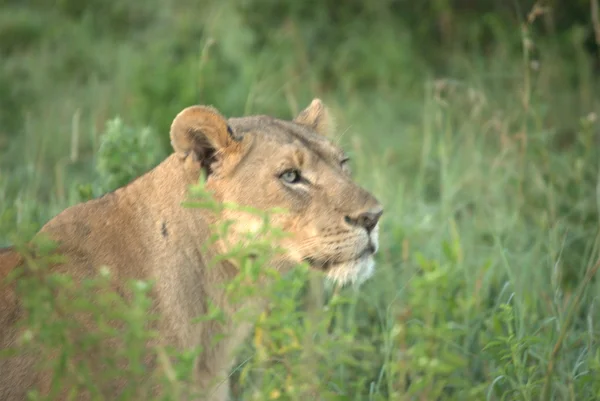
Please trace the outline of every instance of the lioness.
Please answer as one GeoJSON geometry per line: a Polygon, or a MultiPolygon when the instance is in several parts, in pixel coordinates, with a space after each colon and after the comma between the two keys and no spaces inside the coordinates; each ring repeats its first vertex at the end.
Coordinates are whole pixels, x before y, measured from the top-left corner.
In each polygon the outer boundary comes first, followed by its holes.
{"type": "MultiPolygon", "coordinates": [[[[99,198],[70,207],[49,221],[41,230],[60,244],[59,251],[67,257],[67,263],[60,268],[77,279],[93,276],[100,265],[111,266],[117,288],[130,279],[154,280],[155,309],[161,316],[158,326],[161,341],[181,349],[202,346],[204,350],[196,365],[195,380],[209,395],[208,400],[223,401],[228,397],[227,374],[233,361],[232,352],[249,331],[250,325],[191,323],[192,318],[207,312],[207,300],[226,311],[230,310],[221,283],[233,278],[237,271],[235,265],[227,261],[220,262],[217,267],[207,268],[208,259],[225,250],[223,242],[217,243],[203,254],[202,245],[211,234],[212,223],[224,219],[235,219],[234,234],[253,230],[257,222],[241,212],[227,211],[216,217],[201,209],[182,207],[188,188],[197,182],[203,169],[206,175],[205,185],[219,201],[236,203],[262,209],[279,207],[287,210],[272,222],[292,235],[281,240],[285,254],[273,261],[274,267],[284,270],[304,261],[339,283],[361,282],[372,274],[374,263],[373,257],[378,247],[378,223],[383,210],[376,198],[352,181],[344,152],[327,138],[332,126],[328,110],[319,99],[315,99],[291,122],[267,116],[253,116],[225,119],[216,109],[206,106],[191,106],[180,112],[171,124],[170,137],[174,152],[156,167],[127,185],[99,198]],[[212,345],[211,340],[220,331],[230,334],[225,341],[212,345]],[[216,389],[212,384],[216,378],[223,381],[216,389]]],[[[20,356],[0,360],[0,401],[24,400],[27,391],[35,387],[48,391],[50,376],[35,373],[33,357],[20,356]]],[[[24,314],[13,285],[0,291],[0,347],[5,348],[15,344],[18,336],[15,323],[24,314]]],[[[4,279],[22,260],[14,249],[0,250],[0,279],[4,279]]],[[[110,391],[119,392],[117,385],[110,391]]]]}

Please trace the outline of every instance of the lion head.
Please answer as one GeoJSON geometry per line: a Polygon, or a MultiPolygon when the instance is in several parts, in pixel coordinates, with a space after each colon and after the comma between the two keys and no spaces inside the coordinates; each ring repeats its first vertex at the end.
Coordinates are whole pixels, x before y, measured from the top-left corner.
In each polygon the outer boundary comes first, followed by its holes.
{"type": "MultiPolygon", "coordinates": [[[[206,188],[210,189],[220,201],[239,204],[261,209],[284,208],[288,213],[276,216],[273,222],[292,235],[282,240],[281,246],[286,250],[281,265],[289,265],[305,261],[312,267],[324,271],[328,277],[341,284],[364,282],[374,271],[374,255],[378,249],[379,220],[383,211],[382,204],[372,195],[352,180],[347,154],[330,139],[333,126],[328,110],[319,99],[315,100],[293,120],[287,121],[264,115],[225,119],[215,108],[204,106],[191,106],[180,112],[173,121],[170,134],[173,148],[182,159],[188,159],[202,167],[206,174],[206,188]]],[[[251,231],[260,223],[236,211],[226,211],[224,217],[235,221],[234,232],[240,233],[251,231]]]]}

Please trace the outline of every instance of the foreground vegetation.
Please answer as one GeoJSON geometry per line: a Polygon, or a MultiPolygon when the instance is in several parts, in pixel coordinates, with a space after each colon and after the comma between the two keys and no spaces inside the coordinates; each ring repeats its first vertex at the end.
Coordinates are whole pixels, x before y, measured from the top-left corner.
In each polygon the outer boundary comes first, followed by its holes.
{"type": "MultiPolygon", "coordinates": [[[[351,155],[354,175],[385,204],[377,275],[359,290],[324,288],[318,278],[301,268],[275,285],[272,302],[239,355],[232,392],[234,400],[277,399],[384,400],[592,400],[600,398],[600,325],[598,311],[600,243],[598,214],[600,89],[592,55],[585,50],[584,31],[575,27],[557,39],[538,36],[535,28],[546,16],[544,9],[522,14],[521,26],[490,15],[455,34],[452,46],[423,42],[414,26],[396,21],[383,2],[378,6],[361,5],[361,19],[325,12],[329,2],[312,10],[290,5],[275,7],[269,2],[206,2],[200,6],[173,0],[141,3],[108,2],[100,15],[72,0],[46,7],[43,2],[5,3],[0,20],[0,42],[3,57],[0,84],[0,245],[21,242],[64,207],[113,189],[156,164],[169,151],[168,126],[178,110],[193,103],[214,104],[227,115],[262,113],[288,118],[315,95],[323,98],[336,116],[340,141],[351,155]]],[[[38,309],[30,322],[37,343],[76,353],[68,335],[52,335],[69,329],[50,310],[38,309]]],[[[113,314],[128,323],[128,346],[119,357],[137,358],[143,331],[146,286],[139,284],[134,303],[113,314]]],[[[186,354],[172,367],[159,372],[175,394],[182,390],[192,354],[186,354]]],[[[69,286],[65,278],[52,283],[30,282],[31,308],[48,308],[49,285],[69,286]]],[[[107,310],[118,311],[119,301],[96,301],[98,317],[107,310]]],[[[69,381],[68,371],[82,366],[65,364],[60,379],[69,381]]],[[[79,385],[88,386],[92,379],[81,375],[79,385]]],[[[145,373],[131,370],[132,383],[145,373]]],[[[68,304],[57,307],[87,308],[87,304],[68,304]]],[[[145,399],[140,392],[124,399],[145,399]]]]}

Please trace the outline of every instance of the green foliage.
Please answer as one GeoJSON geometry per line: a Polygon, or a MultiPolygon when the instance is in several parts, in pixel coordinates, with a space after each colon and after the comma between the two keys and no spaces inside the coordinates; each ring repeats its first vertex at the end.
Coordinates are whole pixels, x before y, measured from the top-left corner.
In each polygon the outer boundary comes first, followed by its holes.
{"type": "Polygon", "coordinates": [[[24,353],[36,355],[38,369],[52,373],[52,387],[49,395],[42,397],[37,389],[31,390],[28,400],[50,400],[62,394],[67,394],[71,397],[87,394],[98,400],[113,399],[111,383],[116,380],[121,380],[126,384],[119,399],[148,399],[177,400],[178,396],[190,391],[182,386],[190,387],[191,369],[194,357],[201,350],[187,350],[182,353],[160,347],[146,349],[146,340],[152,340],[156,335],[152,324],[157,318],[150,313],[151,307],[150,291],[153,283],[141,281],[131,281],[127,293],[116,293],[111,287],[111,272],[109,267],[103,266],[98,269],[97,275],[76,282],[68,275],[48,271],[50,264],[59,263],[65,259],[55,253],[55,244],[40,235],[27,247],[19,247],[20,252],[27,259],[27,264],[10,275],[8,283],[16,280],[17,286],[27,318],[20,323],[25,329],[16,346],[2,351],[0,357],[24,353]],[[143,365],[148,358],[159,360],[158,367],[155,372],[147,372],[143,365]],[[157,384],[162,385],[163,394],[156,395],[154,391],[157,384]]]}
{"type": "MultiPolygon", "coordinates": [[[[594,400],[600,398],[600,359],[598,309],[599,208],[598,195],[599,125],[598,78],[593,69],[593,56],[584,46],[589,2],[547,2],[557,9],[523,25],[529,9],[502,1],[368,2],[353,0],[341,8],[335,2],[213,1],[194,3],[181,0],[136,4],[119,1],[87,2],[3,1],[0,27],[0,242],[19,244],[62,208],[125,184],[160,161],[169,149],[168,128],[177,111],[193,103],[213,104],[227,115],[262,113],[289,118],[314,96],[324,97],[337,118],[339,135],[335,137],[351,154],[355,177],[379,197],[385,206],[377,274],[359,290],[322,288],[321,275],[301,265],[286,277],[264,269],[264,260],[280,251],[271,245],[280,234],[268,224],[272,212],[247,211],[265,219],[264,231],[240,244],[232,244],[226,256],[240,266],[240,274],[227,288],[237,300],[258,294],[267,300],[266,311],[243,311],[238,318],[257,322],[233,369],[232,399],[331,400],[594,400]]],[[[132,283],[128,298],[108,292],[109,270],[79,285],[66,276],[35,274],[19,283],[32,313],[25,345],[42,354],[63,350],[53,366],[60,385],[101,392],[89,376],[100,359],[116,367],[100,373],[99,378],[128,377],[133,391],[122,399],[148,399],[146,383],[154,380],[165,384],[164,400],[192,391],[188,376],[195,356],[204,351],[140,350],[141,340],[153,334],[147,308],[149,283],[132,283]],[[137,362],[148,352],[160,361],[155,372],[143,372],[137,363],[123,369],[125,361],[137,362]],[[70,314],[87,314],[94,330],[81,333],[70,314]],[[120,339],[119,347],[106,346],[102,339],[120,339]],[[93,352],[98,358],[77,359],[93,352]]],[[[199,181],[186,206],[221,210],[238,206],[217,204],[199,181]]],[[[223,312],[214,307],[197,321],[224,319],[223,312]]],[[[229,223],[215,231],[227,239],[229,223]]]]}
{"type": "Polygon", "coordinates": [[[106,129],[102,135],[97,157],[96,167],[97,179],[97,187],[100,193],[105,193],[126,185],[132,180],[151,169],[160,161],[160,157],[163,156],[158,138],[153,134],[149,128],[135,129],[124,124],[121,118],[117,117],[107,122],[106,129]]]}
{"type": "MultiPolygon", "coordinates": [[[[38,238],[34,256],[23,252],[29,261],[25,271],[21,277],[16,274],[19,294],[25,294],[22,304],[28,319],[21,323],[27,328],[21,339],[22,350],[39,356],[40,369],[48,369],[53,373],[52,390],[47,399],[52,399],[66,389],[71,396],[89,392],[97,397],[104,392],[107,381],[125,377],[128,385],[125,392],[138,397],[147,390],[141,385],[146,373],[138,367],[142,362],[142,344],[154,334],[147,327],[147,322],[151,319],[147,294],[150,287],[144,283],[131,283],[132,296],[130,303],[109,291],[110,271],[106,268],[101,268],[98,277],[76,283],[67,275],[47,272],[48,263],[59,262],[50,252],[53,248],[39,244],[38,238]],[[126,323],[125,330],[117,330],[114,324],[120,320],[126,323]],[[109,347],[107,342],[122,341],[123,347],[109,347]],[[126,371],[117,369],[125,362],[130,368],[126,371]],[[83,325],[83,315],[88,325],[83,325]]],[[[38,395],[33,395],[31,399],[43,399],[38,395]]]]}

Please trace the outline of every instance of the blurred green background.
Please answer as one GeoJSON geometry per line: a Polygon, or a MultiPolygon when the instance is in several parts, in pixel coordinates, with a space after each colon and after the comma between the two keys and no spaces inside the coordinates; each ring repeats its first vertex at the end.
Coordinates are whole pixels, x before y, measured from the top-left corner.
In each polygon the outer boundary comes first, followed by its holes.
{"type": "MultiPolygon", "coordinates": [[[[385,205],[377,275],[358,292],[347,291],[352,302],[337,317],[327,344],[337,343],[337,335],[344,332],[344,343],[365,346],[359,350],[332,347],[311,362],[288,355],[292,364],[313,375],[296,379],[328,399],[377,400],[600,400],[599,302],[600,286],[594,276],[598,259],[600,115],[600,26],[594,1],[404,0],[291,1],[259,0],[142,0],[0,0],[0,246],[30,233],[67,206],[116,187],[155,165],[169,152],[168,127],[176,113],[190,104],[212,104],[227,116],[261,113],[290,119],[314,97],[324,98],[338,121],[338,139],[351,154],[356,179],[375,193],[385,205]]],[[[272,372],[269,383],[234,385],[234,399],[309,399],[284,388],[287,378],[272,360],[256,371],[272,372]]],[[[261,346],[253,339],[246,352],[261,346]]]]}

